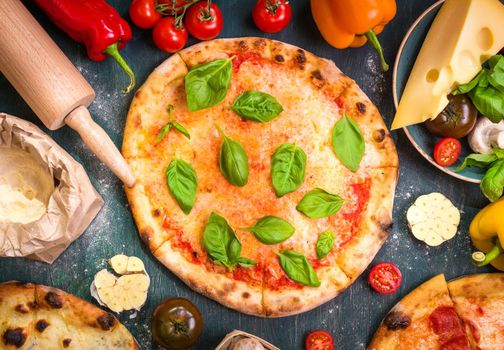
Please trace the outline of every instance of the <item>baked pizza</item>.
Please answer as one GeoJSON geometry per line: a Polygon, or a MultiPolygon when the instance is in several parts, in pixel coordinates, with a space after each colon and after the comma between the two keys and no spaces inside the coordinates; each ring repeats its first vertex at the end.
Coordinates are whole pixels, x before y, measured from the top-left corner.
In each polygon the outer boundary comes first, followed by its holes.
{"type": "Polygon", "coordinates": [[[55,288],[30,283],[12,282],[0,283],[0,349],[75,349],[84,350],[139,349],[134,338],[129,332],[114,316],[83,300],[55,288]]]}
{"type": "Polygon", "coordinates": [[[481,274],[463,277],[447,283],[443,274],[439,275],[426,282],[414,290],[401,300],[386,316],[379,327],[369,347],[370,350],[420,349],[431,350],[499,350],[504,349],[504,274],[500,273],[481,274]]]}
{"type": "Polygon", "coordinates": [[[398,169],[398,159],[394,144],[379,112],[353,80],[344,75],[332,61],[320,58],[292,45],[261,38],[238,38],[203,42],[174,54],[155,69],[135,95],[128,113],[122,151],[137,179],[136,186],[125,190],[142,240],[159,260],[193,289],[239,311],[259,316],[276,317],[303,312],[332,299],[350,285],[369,264],[385,240],[392,221],[391,216],[398,169]]]}

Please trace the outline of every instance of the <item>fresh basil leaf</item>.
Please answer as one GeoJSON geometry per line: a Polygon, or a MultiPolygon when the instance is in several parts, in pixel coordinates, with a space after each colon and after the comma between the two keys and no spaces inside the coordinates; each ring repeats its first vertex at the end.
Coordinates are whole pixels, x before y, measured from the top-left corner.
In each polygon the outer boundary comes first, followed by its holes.
{"type": "Polygon", "coordinates": [[[283,108],[277,100],[272,96],[263,92],[253,90],[249,90],[239,95],[235,100],[231,108],[238,114],[243,117],[250,120],[265,123],[270,121],[277,117],[283,110],[283,108]]]}
{"type": "Polygon", "coordinates": [[[175,121],[173,121],[172,124],[173,128],[182,134],[188,139],[191,139],[190,135],[186,128],[179,123],[175,121]]]}
{"type": "Polygon", "coordinates": [[[295,251],[289,250],[283,250],[278,253],[276,253],[279,257],[281,266],[287,275],[293,280],[304,285],[315,287],[319,287],[321,284],[316,273],[311,265],[305,256],[295,251]]]}
{"type": "Polygon", "coordinates": [[[334,245],[334,235],[332,231],[328,230],[327,230],[321,234],[318,239],[316,243],[316,249],[317,259],[321,259],[325,257],[329,254],[332,249],[334,245]]]}
{"type": "Polygon", "coordinates": [[[166,177],[168,188],[182,210],[186,215],[190,213],[194,205],[197,193],[198,183],[197,175],[193,167],[188,163],[180,159],[173,159],[170,163],[166,172],[166,177]]]}
{"type": "Polygon", "coordinates": [[[224,59],[219,59],[198,65],[191,69],[185,77],[185,87],[188,110],[192,112],[196,111],[217,105],[225,99],[230,85],[232,73],[232,68],[231,57],[224,59]]]}
{"type": "Polygon", "coordinates": [[[495,55],[490,58],[488,62],[490,69],[488,75],[488,79],[491,85],[504,94],[504,56],[500,55],[495,55]]]}
{"type": "Polygon", "coordinates": [[[365,147],[364,139],[360,130],[357,124],[343,113],[343,117],[335,124],[332,130],[332,147],[338,159],[349,169],[353,172],[356,172],[364,155],[365,147]]]}
{"type": "Polygon", "coordinates": [[[238,264],[242,267],[247,268],[254,267],[256,264],[256,262],[251,259],[246,258],[242,257],[241,256],[238,260],[238,264]]]}
{"type": "Polygon", "coordinates": [[[295,145],[287,143],[277,148],[272,157],[271,164],[271,173],[272,183],[277,197],[281,197],[298,189],[304,181],[305,177],[306,162],[307,156],[303,150],[295,145]]]}
{"type": "Polygon", "coordinates": [[[482,179],[480,186],[483,193],[491,202],[495,202],[502,197],[504,189],[504,160],[501,159],[495,162],[486,173],[482,179]]]}
{"type": "Polygon", "coordinates": [[[491,70],[504,71],[504,56],[499,54],[498,54],[489,58],[487,62],[490,69],[491,70]]]}
{"type": "Polygon", "coordinates": [[[466,94],[478,86],[481,79],[485,74],[486,76],[486,72],[487,71],[483,70],[474,78],[469,83],[460,85],[458,87],[455,91],[452,92],[453,95],[466,94]]]}
{"type": "Polygon", "coordinates": [[[174,106],[170,104],[167,106],[167,110],[169,114],[169,122],[163,126],[161,130],[157,136],[155,142],[156,144],[160,142],[169,132],[172,127],[176,130],[183,134],[186,138],[190,139],[190,135],[188,131],[179,123],[172,120],[173,116],[174,106]]]}
{"type": "Polygon", "coordinates": [[[170,122],[166,124],[165,124],[160,131],[157,136],[155,140],[155,142],[156,144],[162,141],[162,140],[169,132],[172,125],[172,123],[170,122]]]}
{"type": "Polygon", "coordinates": [[[469,95],[473,103],[480,113],[485,116],[493,122],[497,123],[504,119],[504,94],[498,90],[491,85],[485,88],[480,86],[470,92],[469,95]]]}
{"type": "Polygon", "coordinates": [[[212,212],[203,234],[203,244],[208,254],[214,261],[214,262],[225,266],[230,270],[239,262],[242,246],[235,233],[224,218],[215,213],[212,212]]]}
{"type": "Polygon", "coordinates": [[[467,167],[474,167],[485,168],[489,167],[491,163],[492,163],[498,159],[497,155],[493,154],[469,154],[464,160],[462,164],[457,167],[454,171],[456,172],[460,172],[461,171],[467,167]]]}
{"type": "Polygon", "coordinates": [[[248,157],[242,145],[236,141],[229,138],[224,134],[220,128],[218,129],[223,138],[223,142],[220,150],[219,161],[220,170],[224,177],[232,184],[240,187],[245,185],[248,181],[249,168],[248,163],[248,157]]]}
{"type": "Polygon", "coordinates": [[[277,244],[282,242],[286,240],[292,236],[295,231],[294,227],[288,222],[278,217],[274,216],[266,216],[257,221],[255,225],[244,229],[245,230],[253,233],[256,238],[263,243],[269,245],[277,244]]]}
{"type": "Polygon", "coordinates": [[[305,194],[298,205],[297,205],[296,209],[305,215],[310,218],[324,218],[332,215],[338,212],[344,202],[344,199],[337,195],[329,193],[323,189],[317,188],[305,194]]]}
{"type": "Polygon", "coordinates": [[[493,152],[498,159],[504,159],[504,149],[498,148],[493,148],[492,152],[493,152]]]}

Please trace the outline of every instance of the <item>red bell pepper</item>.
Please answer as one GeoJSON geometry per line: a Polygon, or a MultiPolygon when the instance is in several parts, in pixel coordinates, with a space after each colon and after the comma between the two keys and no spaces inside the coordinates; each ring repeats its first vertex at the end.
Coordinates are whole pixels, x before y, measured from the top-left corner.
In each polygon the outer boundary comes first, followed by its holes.
{"type": "Polygon", "coordinates": [[[49,17],[55,24],[77,42],[85,44],[89,58],[95,61],[101,61],[110,55],[130,77],[130,85],[123,91],[130,92],[135,85],[135,76],[133,72],[119,52],[132,37],[131,29],[128,23],[119,15],[117,11],[104,0],[33,0],[49,17]]]}

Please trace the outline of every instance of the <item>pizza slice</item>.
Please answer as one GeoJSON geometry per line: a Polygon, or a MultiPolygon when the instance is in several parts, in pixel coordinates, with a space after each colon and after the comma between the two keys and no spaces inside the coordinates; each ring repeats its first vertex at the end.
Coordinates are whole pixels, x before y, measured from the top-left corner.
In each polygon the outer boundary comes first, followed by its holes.
{"type": "Polygon", "coordinates": [[[31,349],[36,348],[35,316],[36,312],[35,293],[35,285],[30,283],[12,282],[0,283],[0,338],[1,349],[31,349]]]}
{"type": "Polygon", "coordinates": [[[398,350],[403,349],[414,350],[419,349],[438,350],[472,350],[465,333],[463,325],[456,311],[449,294],[447,285],[444,275],[440,274],[421,285],[406,296],[389,312],[382,322],[374,336],[368,348],[370,350],[398,350]]]}
{"type": "Polygon", "coordinates": [[[484,350],[489,350],[504,349],[504,273],[493,273],[491,274],[479,274],[460,278],[448,283],[448,288],[456,310],[462,321],[473,349],[484,350]]]}
{"type": "Polygon", "coordinates": [[[138,349],[136,341],[125,327],[114,316],[83,300],[61,290],[37,284],[36,289],[37,317],[36,323],[37,335],[37,343],[40,349],[87,349],[91,350],[106,349],[138,349]]]}

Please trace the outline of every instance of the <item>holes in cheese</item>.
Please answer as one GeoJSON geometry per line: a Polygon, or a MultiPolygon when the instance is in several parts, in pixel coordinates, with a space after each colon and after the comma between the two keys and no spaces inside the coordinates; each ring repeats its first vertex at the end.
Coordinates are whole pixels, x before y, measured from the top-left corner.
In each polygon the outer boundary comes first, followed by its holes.
{"type": "Polygon", "coordinates": [[[429,31],[416,60],[398,106],[396,115],[392,124],[392,129],[397,129],[425,121],[436,117],[448,104],[447,96],[453,89],[472,80],[482,68],[481,64],[494,55],[504,46],[504,32],[501,27],[504,22],[504,5],[498,0],[446,0],[437,15],[429,31]]]}

